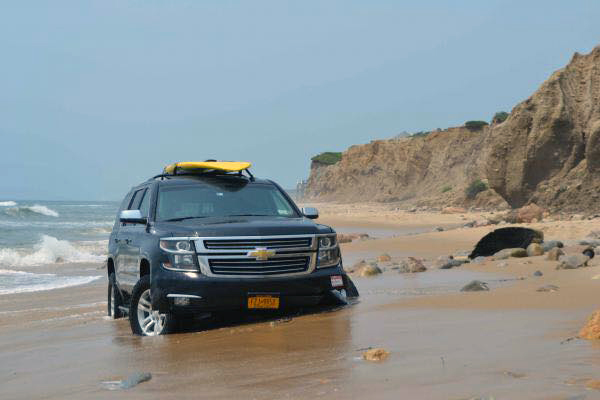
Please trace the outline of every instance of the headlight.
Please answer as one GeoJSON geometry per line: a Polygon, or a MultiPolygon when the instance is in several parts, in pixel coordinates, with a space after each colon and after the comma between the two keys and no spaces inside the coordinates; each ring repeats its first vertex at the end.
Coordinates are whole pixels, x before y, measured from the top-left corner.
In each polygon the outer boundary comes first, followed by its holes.
{"type": "Polygon", "coordinates": [[[322,236],[318,238],[318,243],[317,264],[317,268],[333,267],[339,264],[340,260],[340,250],[336,239],[336,235],[322,236]]]}
{"type": "Polygon", "coordinates": [[[173,270],[184,271],[192,271],[196,272],[199,271],[198,264],[196,258],[195,250],[193,242],[188,240],[172,240],[164,239],[160,241],[160,248],[167,253],[169,260],[170,261],[162,263],[163,267],[173,270]]]}

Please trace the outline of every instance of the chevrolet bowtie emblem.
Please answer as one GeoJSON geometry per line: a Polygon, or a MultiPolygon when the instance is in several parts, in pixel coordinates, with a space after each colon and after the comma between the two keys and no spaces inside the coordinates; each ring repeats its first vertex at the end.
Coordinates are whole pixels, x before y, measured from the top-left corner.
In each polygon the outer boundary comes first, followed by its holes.
{"type": "Polygon", "coordinates": [[[256,249],[247,253],[248,258],[249,257],[254,257],[256,260],[261,261],[265,261],[276,254],[276,250],[269,250],[266,248],[256,248],[256,249]]]}

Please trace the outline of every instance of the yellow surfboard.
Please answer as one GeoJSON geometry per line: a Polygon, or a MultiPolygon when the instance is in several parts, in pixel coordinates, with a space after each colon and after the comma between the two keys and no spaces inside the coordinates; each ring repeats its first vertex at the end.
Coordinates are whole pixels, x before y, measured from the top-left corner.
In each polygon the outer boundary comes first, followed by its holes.
{"type": "Polygon", "coordinates": [[[164,169],[164,174],[174,174],[176,170],[180,171],[204,169],[224,171],[227,172],[237,172],[249,169],[252,163],[246,162],[236,162],[214,161],[205,161],[203,162],[180,162],[168,165],[164,169]]]}

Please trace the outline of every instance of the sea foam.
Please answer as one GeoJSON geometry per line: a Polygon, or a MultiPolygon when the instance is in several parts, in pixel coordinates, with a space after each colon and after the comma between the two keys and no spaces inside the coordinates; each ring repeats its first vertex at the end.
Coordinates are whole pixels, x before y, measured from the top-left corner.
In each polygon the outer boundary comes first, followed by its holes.
{"type": "Polygon", "coordinates": [[[100,276],[63,276],[52,274],[39,274],[21,271],[0,269],[0,295],[19,293],[24,293],[41,291],[64,288],[74,286],[86,284],[101,278],[100,276]]]}
{"type": "Polygon", "coordinates": [[[13,201],[0,201],[0,207],[13,207],[17,205],[17,203],[13,201]]]}
{"type": "Polygon", "coordinates": [[[0,265],[13,267],[26,266],[33,266],[57,263],[92,262],[100,262],[104,261],[106,256],[94,254],[75,248],[69,241],[61,240],[51,236],[43,235],[41,241],[35,245],[32,253],[24,253],[10,248],[0,249],[0,265]]]}
{"type": "Polygon", "coordinates": [[[10,216],[17,217],[25,217],[29,215],[34,214],[42,215],[52,217],[59,217],[59,213],[45,206],[36,204],[32,206],[16,206],[16,202],[14,206],[7,205],[8,208],[3,209],[3,213],[10,216]]]}

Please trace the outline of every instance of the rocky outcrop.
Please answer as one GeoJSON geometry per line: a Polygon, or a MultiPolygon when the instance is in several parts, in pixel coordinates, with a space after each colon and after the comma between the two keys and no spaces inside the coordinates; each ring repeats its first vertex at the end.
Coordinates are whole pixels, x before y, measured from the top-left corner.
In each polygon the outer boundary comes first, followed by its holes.
{"type": "Polygon", "coordinates": [[[570,205],[580,208],[598,198],[598,192],[589,189],[598,187],[597,177],[600,168],[600,46],[587,55],[580,55],[576,53],[568,66],[556,72],[528,99],[515,107],[506,121],[489,130],[486,140],[486,175],[491,186],[513,207],[519,207],[530,202],[543,206],[564,208],[570,205]]]}
{"type": "Polygon", "coordinates": [[[600,46],[587,55],[575,54],[569,65],[553,74],[531,97],[515,107],[504,122],[498,121],[478,131],[471,131],[464,127],[452,128],[414,137],[374,141],[368,144],[353,146],[343,153],[341,160],[333,165],[313,164],[307,187],[307,197],[321,200],[403,202],[418,206],[471,206],[497,208],[509,205],[515,208],[534,203],[542,209],[572,211],[577,210],[600,211],[600,46]],[[464,195],[466,187],[476,179],[487,180],[490,187],[471,200],[464,195]]]}

